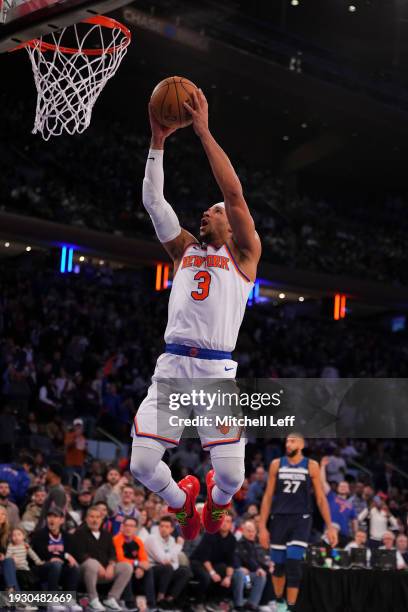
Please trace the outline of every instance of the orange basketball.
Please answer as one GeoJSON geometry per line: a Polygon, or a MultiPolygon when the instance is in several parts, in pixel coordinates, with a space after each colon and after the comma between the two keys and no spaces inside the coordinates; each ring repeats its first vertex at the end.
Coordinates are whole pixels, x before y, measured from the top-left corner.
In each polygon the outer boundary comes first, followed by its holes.
{"type": "Polygon", "coordinates": [[[150,102],[153,113],[158,122],[167,127],[186,127],[192,123],[191,117],[184,107],[183,102],[185,101],[191,104],[191,100],[190,96],[192,91],[197,89],[196,85],[187,79],[182,77],[174,76],[165,79],[156,85],[152,93],[150,102]]]}

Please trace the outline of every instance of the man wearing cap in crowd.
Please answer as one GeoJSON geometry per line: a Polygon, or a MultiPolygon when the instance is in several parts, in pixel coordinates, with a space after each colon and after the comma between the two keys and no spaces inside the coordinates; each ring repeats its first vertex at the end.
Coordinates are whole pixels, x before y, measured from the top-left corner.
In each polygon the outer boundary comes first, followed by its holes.
{"type": "MultiPolygon", "coordinates": [[[[64,522],[64,511],[55,505],[48,510],[46,518],[46,526],[35,531],[32,537],[31,544],[33,549],[45,563],[39,569],[41,581],[45,583],[47,591],[57,591],[61,585],[63,590],[75,592],[77,591],[80,576],[79,564],[73,555],[73,547],[72,536],[62,529],[64,522]]],[[[73,612],[83,610],[80,606],[73,604],[69,608],[73,612]]]]}
{"type": "Polygon", "coordinates": [[[67,468],[67,472],[70,480],[75,472],[82,476],[83,474],[87,453],[87,442],[83,430],[83,421],[80,417],[73,420],[73,427],[65,435],[64,441],[65,453],[65,464],[67,468]]]}
{"type": "Polygon", "coordinates": [[[45,477],[48,490],[48,494],[44,503],[38,524],[38,528],[44,527],[46,522],[46,518],[50,509],[58,508],[65,514],[67,502],[66,494],[63,486],[61,485],[64,471],[61,464],[53,462],[49,466],[45,477]]]}

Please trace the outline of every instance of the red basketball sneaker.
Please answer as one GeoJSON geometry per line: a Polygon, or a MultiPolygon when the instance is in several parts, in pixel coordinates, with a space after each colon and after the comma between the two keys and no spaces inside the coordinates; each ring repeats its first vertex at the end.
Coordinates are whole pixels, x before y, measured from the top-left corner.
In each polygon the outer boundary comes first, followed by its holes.
{"type": "Polygon", "coordinates": [[[207,492],[207,499],[204,505],[202,513],[202,522],[205,529],[208,533],[214,533],[218,532],[224,519],[225,514],[231,506],[231,502],[224,505],[216,505],[212,498],[212,490],[215,485],[214,476],[214,470],[210,470],[206,476],[207,492]]]}
{"type": "Polygon", "coordinates": [[[168,507],[168,511],[175,514],[175,516],[180,525],[183,537],[187,540],[193,540],[198,536],[201,527],[200,516],[195,506],[195,502],[200,490],[200,485],[198,479],[192,475],[188,475],[178,482],[178,486],[186,493],[186,500],[184,506],[180,508],[174,508],[168,507]]]}

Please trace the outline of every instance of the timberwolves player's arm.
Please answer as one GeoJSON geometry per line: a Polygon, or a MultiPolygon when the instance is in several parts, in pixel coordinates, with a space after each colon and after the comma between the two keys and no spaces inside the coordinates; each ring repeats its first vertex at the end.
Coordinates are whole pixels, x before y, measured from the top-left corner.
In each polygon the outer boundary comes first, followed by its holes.
{"type": "Polygon", "coordinates": [[[319,465],[315,460],[309,460],[309,472],[312,482],[317,506],[324,522],[327,528],[327,535],[330,545],[334,548],[337,544],[337,530],[332,525],[330,511],[326,495],[322,483],[319,465]]]}
{"type": "Polygon", "coordinates": [[[256,270],[261,254],[261,243],[255,228],[254,222],[244,197],[241,183],[227,155],[212,136],[208,126],[208,105],[202,90],[191,92],[191,104],[183,103],[192,116],[194,129],[202,144],[208,159],[215,179],[223,195],[228,222],[232,231],[232,235],[228,240],[228,246],[244,273],[254,282],[256,275],[256,270]]]}
{"type": "Polygon", "coordinates": [[[275,459],[270,464],[267,484],[262,501],[260,511],[259,534],[259,541],[261,546],[267,550],[269,547],[269,542],[270,538],[267,526],[269,519],[273,496],[275,492],[276,482],[280,461],[280,459],[275,459]]]}
{"type": "Polygon", "coordinates": [[[174,262],[175,271],[187,245],[198,241],[191,233],[180,227],[178,218],[174,210],[166,200],[163,193],[164,185],[164,175],[163,166],[164,146],[166,139],[178,128],[168,128],[161,125],[155,118],[149,104],[149,116],[152,133],[150,149],[148,155],[143,183],[143,203],[153,223],[158,238],[174,262]]]}

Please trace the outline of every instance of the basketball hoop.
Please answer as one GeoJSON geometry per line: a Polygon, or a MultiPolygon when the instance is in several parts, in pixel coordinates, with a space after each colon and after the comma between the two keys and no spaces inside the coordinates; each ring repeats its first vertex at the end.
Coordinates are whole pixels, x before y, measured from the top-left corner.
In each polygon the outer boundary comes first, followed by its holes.
{"type": "Polygon", "coordinates": [[[109,79],[114,76],[127,51],[131,38],[131,33],[123,24],[106,16],[95,15],[69,27],[63,27],[57,31],[19,45],[14,50],[25,48],[28,52],[32,65],[37,93],[36,115],[32,134],[40,133],[45,141],[66,131],[70,135],[81,133],[89,126],[94,105],[99,95],[109,79]]]}

